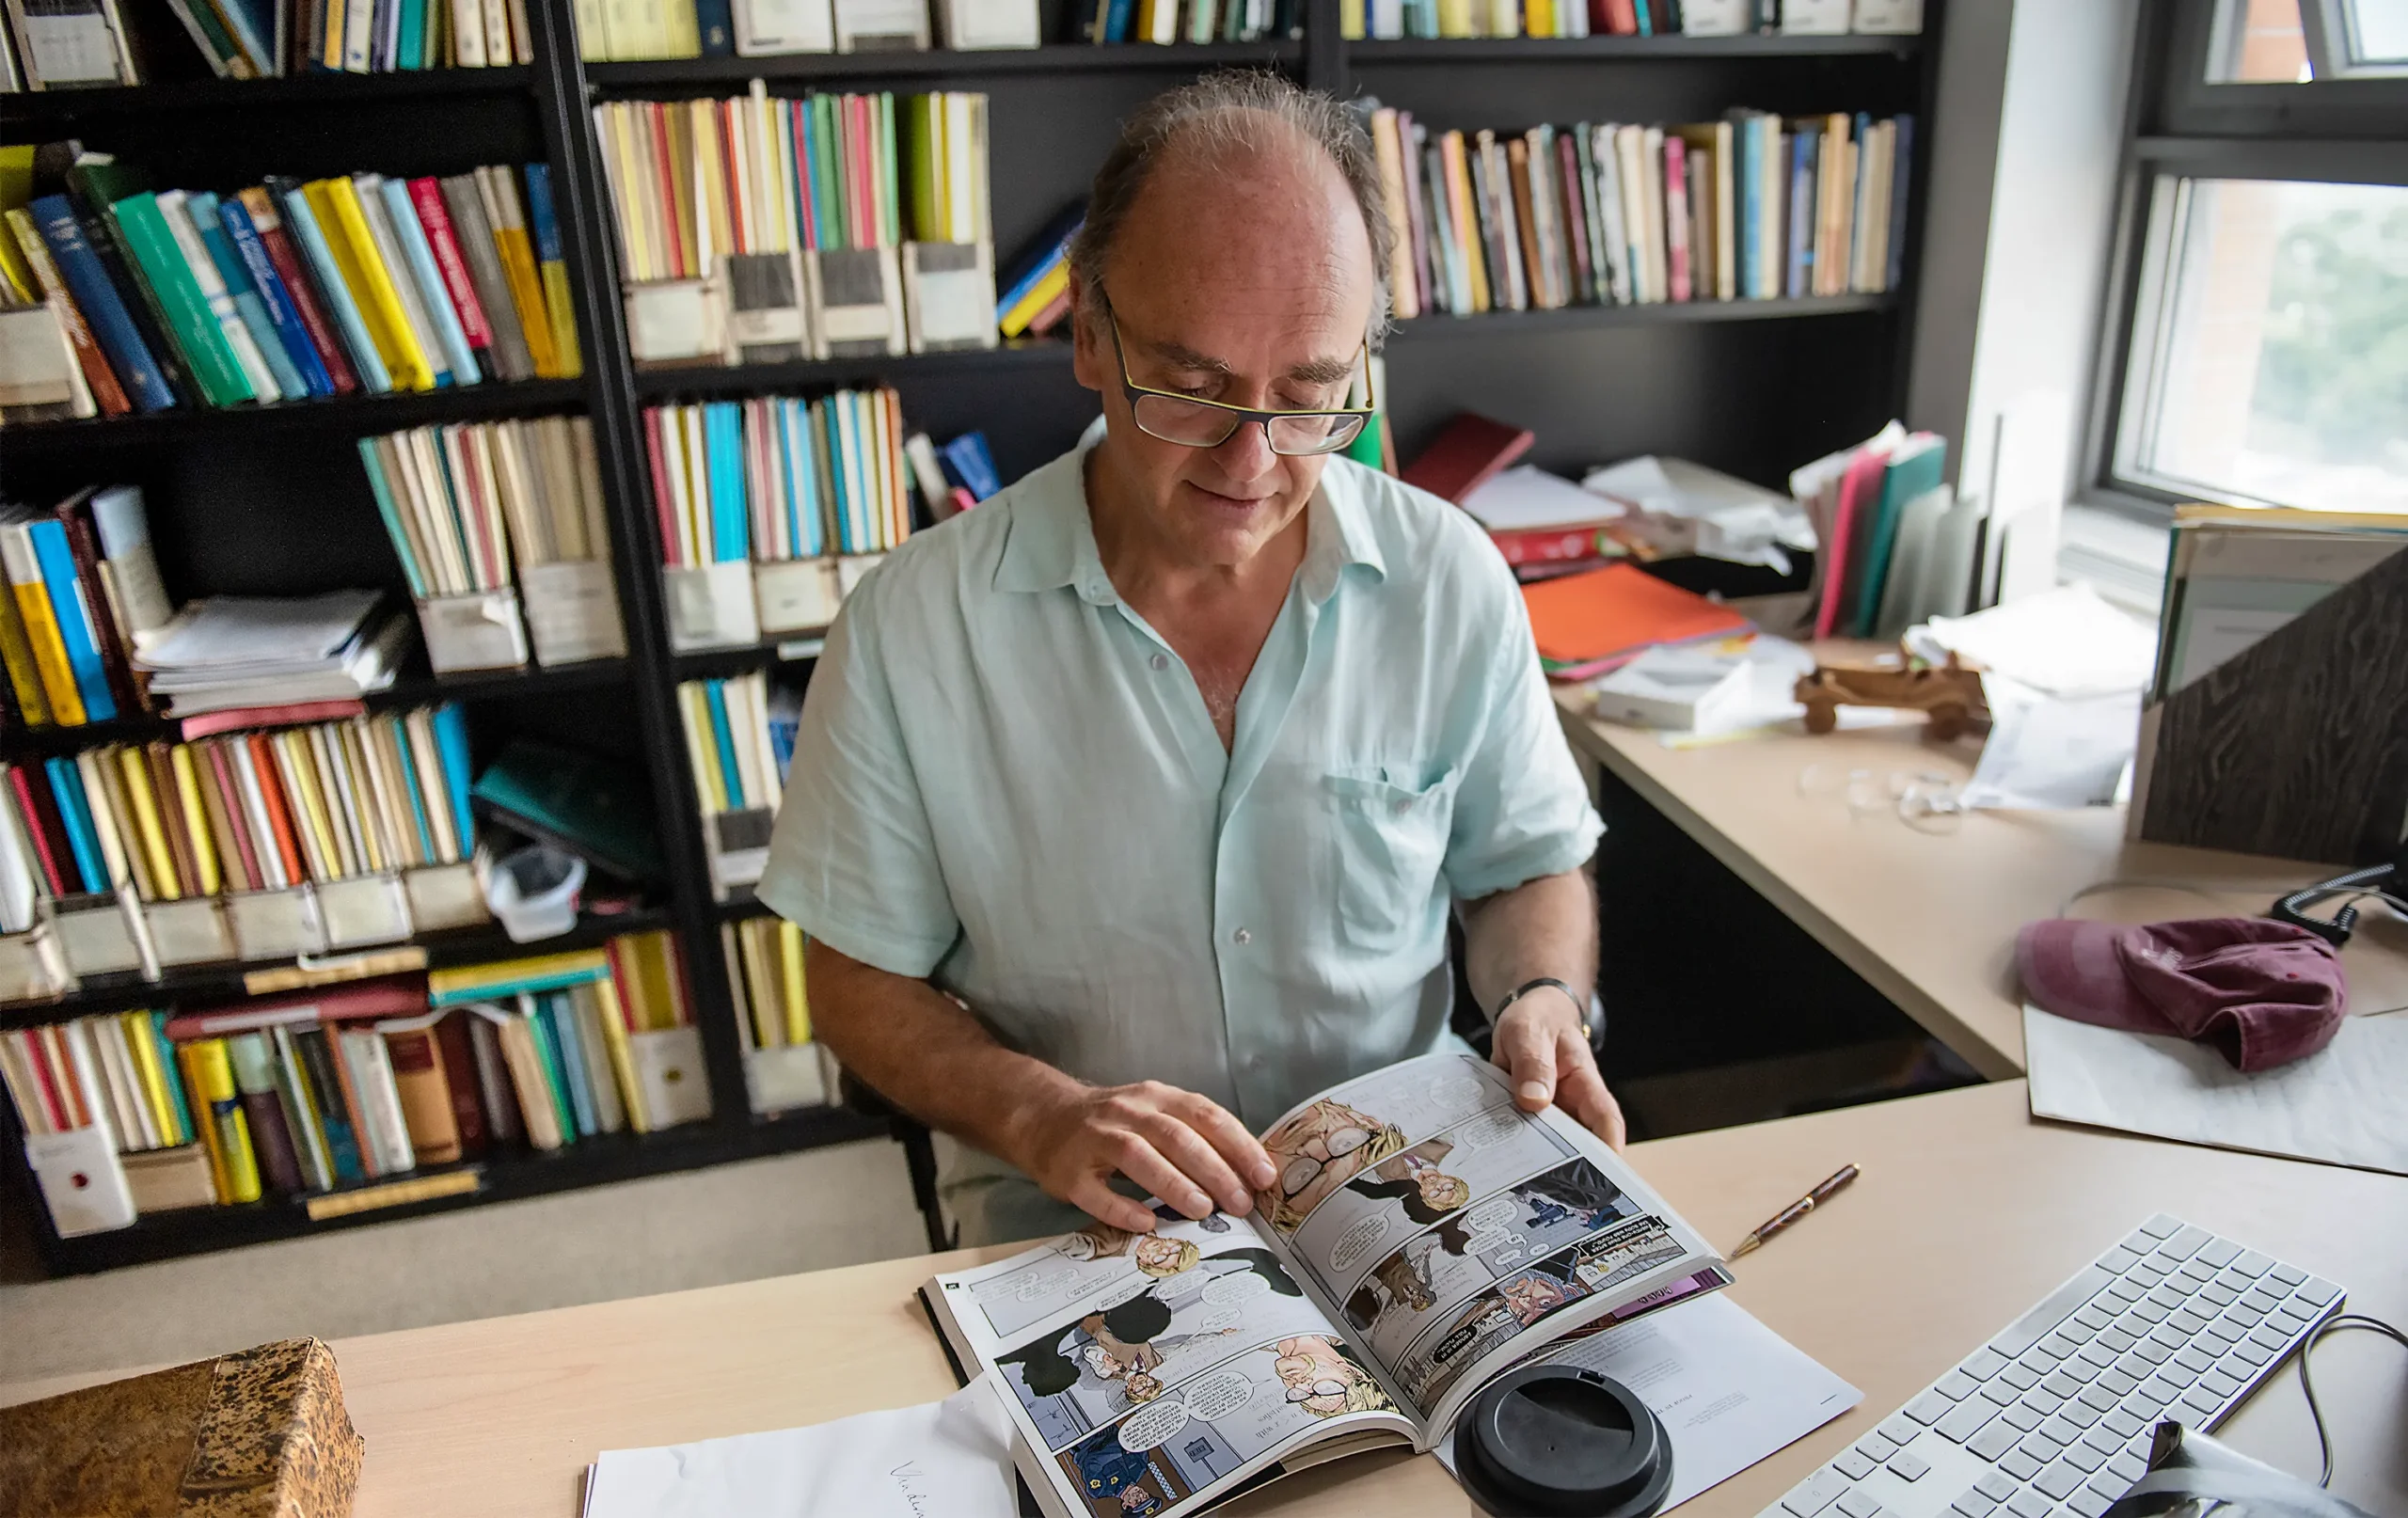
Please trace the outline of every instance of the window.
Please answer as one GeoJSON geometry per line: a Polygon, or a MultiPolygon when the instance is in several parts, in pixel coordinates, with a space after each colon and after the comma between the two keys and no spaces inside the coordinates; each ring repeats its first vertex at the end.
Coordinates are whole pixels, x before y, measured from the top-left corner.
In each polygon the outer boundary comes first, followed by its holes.
{"type": "Polygon", "coordinates": [[[2147,518],[2192,498],[2345,510],[2408,511],[2408,0],[2145,0],[2136,106],[2125,157],[2125,221],[2088,453],[2093,500],[2147,518]]]}

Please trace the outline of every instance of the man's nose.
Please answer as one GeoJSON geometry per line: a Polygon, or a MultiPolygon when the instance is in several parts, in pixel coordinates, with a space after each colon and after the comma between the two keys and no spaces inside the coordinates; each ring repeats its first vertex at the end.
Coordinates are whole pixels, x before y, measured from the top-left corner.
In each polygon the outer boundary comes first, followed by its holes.
{"type": "Polygon", "coordinates": [[[1247,419],[1213,451],[1216,462],[1234,480],[1252,480],[1268,472],[1275,465],[1277,456],[1269,444],[1268,421],[1259,419],[1247,419]]]}

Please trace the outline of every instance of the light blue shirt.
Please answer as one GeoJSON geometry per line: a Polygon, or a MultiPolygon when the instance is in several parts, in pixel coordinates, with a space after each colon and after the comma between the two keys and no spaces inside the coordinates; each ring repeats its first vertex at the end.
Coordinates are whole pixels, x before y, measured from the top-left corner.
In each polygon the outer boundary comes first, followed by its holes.
{"type": "MultiPolygon", "coordinates": [[[[1180,656],[1117,593],[1100,559],[1085,498],[1082,449],[893,552],[848,597],[811,681],[760,898],[841,954],[899,975],[927,978],[964,1001],[1006,1043],[1097,1084],[1156,1079],[1212,1097],[1258,1131],[1318,1089],[1436,1046],[1452,1000],[1445,931],[1451,898],[1477,898],[1582,864],[1602,830],[1561,733],[1510,570],[1470,520],[1449,503],[1344,459],[1331,460],[1308,506],[1307,552],[1240,699],[1228,751],[1180,656]]],[[[965,1150],[947,1186],[1008,1171],[965,1150]]]]}

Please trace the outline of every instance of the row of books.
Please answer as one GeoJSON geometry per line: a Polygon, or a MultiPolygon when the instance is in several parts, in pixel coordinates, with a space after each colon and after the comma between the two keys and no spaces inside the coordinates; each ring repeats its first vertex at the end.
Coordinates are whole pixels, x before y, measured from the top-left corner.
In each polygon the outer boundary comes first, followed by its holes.
{"type": "Polygon", "coordinates": [[[1922,30],[1922,0],[1339,0],[1340,30],[1350,40],[1522,38],[1575,39],[1594,36],[1737,35],[1750,32],[1916,34],[1922,30]]]}
{"type": "Polygon", "coordinates": [[[815,401],[787,397],[654,406],[645,413],[655,493],[669,568],[752,559],[761,562],[884,552],[911,532],[911,485],[899,394],[891,388],[836,391],[815,401]]]}
{"type": "Polygon", "coordinates": [[[966,93],[770,96],[758,79],[745,97],[718,100],[607,102],[593,116],[610,182],[634,357],[641,365],[788,361],[804,357],[856,356],[993,343],[981,309],[993,299],[987,96],[966,93]]]}
{"type": "Polygon", "coordinates": [[[839,1069],[832,1055],[813,1038],[804,961],[805,939],[795,924],[762,915],[722,925],[721,940],[747,1077],[749,1104],[757,1115],[835,1103],[839,1099],[839,1069]]]}
{"type": "Polygon", "coordinates": [[[710,1116],[709,1088],[679,957],[669,933],[622,935],[601,949],[367,981],[182,1013],[154,1010],[99,1015],[0,1035],[0,1079],[19,1116],[37,1179],[62,1237],[102,1231],[178,1208],[246,1204],[269,1196],[303,1197],[313,1217],[475,1189],[473,1165],[450,1183],[422,1173],[521,1148],[551,1150],[605,1133],[654,1131],[710,1116]]]}
{"type": "Polygon", "coordinates": [[[1069,254],[1070,246],[1084,225],[1085,204],[1082,201],[1068,208],[1029,243],[1017,263],[1006,272],[995,308],[998,334],[1005,339],[1045,336],[1068,317],[1070,308],[1069,254]]]}
{"type": "Polygon", "coordinates": [[[128,884],[143,903],[261,891],[466,862],[476,846],[469,803],[471,777],[465,719],[459,706],[448,704],[326,723],[170,743],[105,746],[34,763],[0,766],[8,793],[0,837],[0,932],[23,932],[34,926],[37,900],[110,892],[128,884]]]}
{"type": "Polygon", "coordinates": [[[940,44],[951,50],[1032,48],[1039,43],[1038,0],[673,0],[639,6],[630,0],[577,0],[576,20],[580,51],[586,61],[925,50],[940,44]]]}
{"type": "Polygon", "coordinates": [[[1300,35],[1307,6],[1300,0],[1081,0],[1071,8],[1071,41],[1107,44],[1144,43],[1163,45],[1178,43],[1252,42],[1300,35]]]}
{"type": "Polygon", "coordinates": [[[1790,119],[1741,109],[1720,121],[1669,127],[1614,124],[1533,127],[1523,133],[1433,133],[1404,111],[1373,110],[1370,125],[1391,216],[1407,233],[1397,239],[1390,274],[1398,316],[1703,300],[1764,299],[1888,291],[1900,281],[1914,119],[1834,115],[1790,119]]]}
{"type": "Polygon", "coordinates": [[[1909,626],[1933,615],[1962,615],[1973,597],[1985,518],[1977,501],[1959,501],[1945,481],[1946,439],[1928,433],[1908,433],[1894,422],[1861,445],[1839,451],[1792,472],[1791,489],[1813,521],[1819,545],[1810,593],[1813,636],[1897,639],[1909,626]]]}
{"type": "MultiPolygon", "coordinates": [[[[103,155],[58,146],[66,188],[6,212],[11,234],[0,258],[10,309],[0,320],[58,324],[58,343],[10,342],[5,375],[20,399],[11,419],[42,419],[202,405],[221,407],[578,374],[579,356],[547,166],[487,167],[440,180],[358,175],[306,182],[281,178],[224,197],[204,191],[150,191],[138,171],[103,155]]],[[[42,149],[33,160],[38,182],[46,173],[42,149]]]]}
{"type": "Polygon", "coordinates": [[[716,892],[722,899],[757,882],[766,865],[770,831],[791,764],[801,703],[800,694],[756,671],[740,676],[684,682],[678,688],[680,716],[716,892]]]}
{"type": "Polygon", "coordinates": [[[133,486],[81,490],[45,513],[15,504],[0,505],[0,572],[10,593],[0,600],[0,663],[6,670],[11,717],[26,726],[77,726],[148,707],[148,691],[132,660],[142,640],[166,624],[172,614],[152,548],[141,492],[133,486]]]}
{"type": "Polygon", "coordinates": [[[0,87],[38,91],[64,87],[139,85],[191,72],[185,57],[195,51],[217,78],[244,80],[325,71],[359,73],[531,63],[533,46],[524,0],[169,0],[156,10],[146,5],[121,7],[117,0],[8,0],[8,28],[0,35],[0,87]]]}

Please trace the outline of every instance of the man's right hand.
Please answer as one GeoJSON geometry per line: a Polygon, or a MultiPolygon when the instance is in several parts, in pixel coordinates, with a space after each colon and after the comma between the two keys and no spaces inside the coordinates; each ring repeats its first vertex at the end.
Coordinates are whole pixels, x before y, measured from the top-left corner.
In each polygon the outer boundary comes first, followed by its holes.
{"type": "Polygon", "coordinates": [[[1025,1107],[1015,1126],[1012,1159],[1051,1195],[1130,1233],[1150,1231],[1157,1218],[1146,1206],[1111,1189],[1110,1178],[1117,1173],[1189,1217],[1200,1219],[1218,1210],[1241,1217],[1249,1211],[1254,1192],[1271,1186],[1276,1174],[1264,1149],[1231,1114],[1206,1097],[1151,1081],[1107,1088],[1071,1084],[1025,1107]]]}

